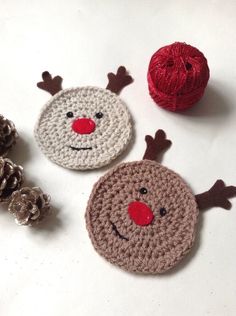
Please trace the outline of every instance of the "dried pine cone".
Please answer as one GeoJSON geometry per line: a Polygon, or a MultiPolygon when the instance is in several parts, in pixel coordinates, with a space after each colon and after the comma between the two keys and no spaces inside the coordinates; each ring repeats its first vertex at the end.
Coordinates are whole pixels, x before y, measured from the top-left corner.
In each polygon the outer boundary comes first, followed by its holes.
{"type": "Polygon", "coordinates": [[[11,121],[5,118],[1,115],[0,116],[0,156],[6,156],[6,155],[11,147],[14,145],[18,136],[15,126],[11,121]]]}
{"type": "Polygon", "coordinates": [[[40,222],[48,215],[50,214],[50,197],[42,192],[40,188],[36,187],[31,188],[25,187],[19,190],[14,192],[12,195],[11,201],[9,205],[8,210],[15,216],[15,220],[17,224],[22,225],[27,225],[31,226],[40,222]]]}
{"type": "Polygon", "coordinates": [[[23,182],[23,168],[20,166],[16,165],[9,159],[0,157],[0,202],[4,202],[8,201],[11,196],[12,193],[20,188],[23,182]]]}

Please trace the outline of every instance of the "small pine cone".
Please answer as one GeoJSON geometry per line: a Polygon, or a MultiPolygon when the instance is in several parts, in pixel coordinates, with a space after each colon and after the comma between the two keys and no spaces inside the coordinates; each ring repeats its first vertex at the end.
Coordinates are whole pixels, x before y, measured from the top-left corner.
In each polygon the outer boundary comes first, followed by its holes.
{"type": "Polygon", "coordinates": [[[20,165],[16,165],[9,159],[0,157],[0,202],[7,202],[10,198],[13,192],[19,189],[21,186],[23,182],[23,169],[20,165]]]}
{"type": "Polygon", "coordinates": [[[50,214],[50,197],[42,192],[40,188],[36,187],[31,188],[25,187],[19,190],[14,192],[12,195],[11,201],[9,205],[8,210],[15,216],[15,220],[17,224],[22,225],[27,225],[31,226],[40,222],[48,215],[50,214]]]}
{"type": "Polygon", "coordinates": [[[15,127],[14,123],[0,115],[0,156],[6,156],[9,150],[15,143],[17,138],[18,138],[18,134],[15,127]]]}

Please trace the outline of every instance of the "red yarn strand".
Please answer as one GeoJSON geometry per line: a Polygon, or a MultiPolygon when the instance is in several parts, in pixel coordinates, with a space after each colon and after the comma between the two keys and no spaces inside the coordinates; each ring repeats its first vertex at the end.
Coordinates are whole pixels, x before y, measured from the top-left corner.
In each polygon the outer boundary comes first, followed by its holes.
{"type": "Polygon", "coordinates": [[[152,57],[150,61],[147,78],[148,78],[148,85],[150,94],[156,103],[160,106],[171,111],[180,111],[189,108],[198,101],[203,96],[209,77],[209,70],[206,58],[204,56],[198,49],[190,45],[183,43],[176,42],[176,43],[163,47],[156,52],[152,57]]]}

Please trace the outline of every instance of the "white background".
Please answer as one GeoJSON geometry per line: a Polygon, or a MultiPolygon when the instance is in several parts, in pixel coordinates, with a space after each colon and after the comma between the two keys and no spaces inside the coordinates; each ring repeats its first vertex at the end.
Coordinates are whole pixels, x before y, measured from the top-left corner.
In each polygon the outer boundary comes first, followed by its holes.
{"type": "Polygon", "coordinates": [[[109,167],[99,171],[83,172],[70,171],[53,164],[45,158],[36,145],[33,134],[33,129],[41,108],[50,96],[36,87],[36,82],[40,80],[42,71],[48,70],[55,75],[59,74],[64,78],[63,87],[88,85],[107,86],[106,74],[122,64],[126,66],[136,81],[122,91],[121,97],[126,101],[134,119],[136,135],[134,143],[126,153],[115,162],[140,159],[145,151],[144,134],[153,134],[157,128],[163,128],[173,142],[173,147],[164,155],[163,164],[173,169],[183,176],[196,194],[210,188],[217,178],[223,178],[227,184],[236,184],[236,167],[235,163],[236,147],[235,131],[236,107],[235,97],[236,69],[235,1],[207,0],[164,1],[104,0],[97,1],[79,0],[0,0],[0,113],[15,122],[21,138],[9,157],[24,166],[27,179],[34,185],[38,185],[52,197],[52,204],[58,210],[57,215],[39,228],[20,227],[15,224],[11,215],[2,207],[0,214],[0,316],[22,315],[27,316],[56,316],[73,315],[87,316],[98,315],[147,316],[151,315],[176,316],[194,315],[232,316],[236,314],[236,199],[230,212],[216,208],[201,214],[196,245],[189,256],[175,269],[163,276],[138,276],[127,273],[109,264],[94,251],[86,230],[84,217],[87,201],[93,184],[109,167]],[[175,41],[184,41],[197,47],[206,54],[211,72],[211,77],[205,96],[195,108],[182,114],[174,114],[163,110],[156,106],[148,94],[146,74],[150,57],[158,48],[175,41]]]}

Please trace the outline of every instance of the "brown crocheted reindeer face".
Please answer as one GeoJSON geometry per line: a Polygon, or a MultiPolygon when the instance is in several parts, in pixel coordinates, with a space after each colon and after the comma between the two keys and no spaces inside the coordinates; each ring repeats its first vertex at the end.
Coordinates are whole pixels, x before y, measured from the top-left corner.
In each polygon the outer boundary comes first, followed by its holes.
{"type": "Polygon", "coordinates": [[[146,135],[147,148],[143,160],[121,164],[110,171],[95,184],[88,203],[86,214],[87,229],[95,249],[109,261],[131,272],[148,273],[156,274],[165,272],[176,265],[190,250],[194,242],[199,210],[213,206],[229,208],[231,204],[228,199],[236,194],[236,186],[225,187],[223,180],[218,180],[210,190],[202,194],[195,196],[181,177],[174,172],[154,161],[159,153],[170,145],[170,141],[166,139],[165,134],[162,130],[158,130],[154,138],[146,135]]]}
{"type": "Polygon", "coordinates": [[[54,162],[64,167],[78,170],[91,169],[101,167],[109,163],[124,151],[130,141],[132,132],[131,118],[128,110],[125,105],[117,95],[123,87],[131,83],[132,79],[127,73],[125,67],[119,67],[116,75],[112,73],[108,73],[109,83],[105,89],[94,87],[85,87],[66,89],[62,90],[61,86],[62,78],[58,76],[54,78],[47,72],[42,73],[43,81],[38,83],[38,87],[47,91],[53,95],[42,111],[35,130],[35,135],[39,145],[46,156],[54,162]]]}

